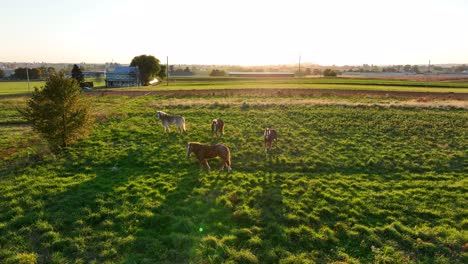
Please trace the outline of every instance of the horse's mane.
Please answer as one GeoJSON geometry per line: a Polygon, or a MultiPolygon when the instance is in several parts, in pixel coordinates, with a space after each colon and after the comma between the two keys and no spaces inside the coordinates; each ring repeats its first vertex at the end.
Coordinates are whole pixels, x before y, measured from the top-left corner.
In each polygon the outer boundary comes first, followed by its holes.
{"type": "Polygon", "coordinates": [[[193,147],[195,148],[193,149],[197,149],[197,150],[204,147],[209,147],[209,145],[205,145],[201,143],[197,142],[189,142],[188,144],[192,146],[193,147]]]}

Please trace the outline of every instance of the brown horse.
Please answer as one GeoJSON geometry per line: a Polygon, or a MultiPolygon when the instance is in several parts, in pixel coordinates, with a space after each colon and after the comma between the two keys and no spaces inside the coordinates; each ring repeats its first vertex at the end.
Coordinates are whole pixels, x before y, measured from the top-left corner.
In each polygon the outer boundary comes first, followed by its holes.
{"type": "Polygon", "coordinates": [[[266,152],[271,149],[272,145],[272,142],[275,141],[276,143],[278,135],[276,131],[274,129],[266,128],[264,132],[264,136],[265,150],[266,152]]]}
{"type": "Polygon", "coordinates": [[[187,148],[187,156],[188,158],[193,151],[202,166],[206,166],[207,169],[210,170],[210,167],[207,161],[207,159],[218,157],[222,158],[221,167],[222,172],[225,166],[226,167],[228,172],[232,171],[231,166],[230,153],[229,148],[224,145],[220,144],[210,145],[206,145],[196,142],[189,142],[187,148]]]}
{"type": "Polygon", "coordinates": [[[218,118],[219,119],[213,119],[211,127],[212,131],[212,135],[214,138],[214,136],[218,137],[218,133],[220,134],[219,136],[224,135],[224,121],[222,119],[218,118]]]}

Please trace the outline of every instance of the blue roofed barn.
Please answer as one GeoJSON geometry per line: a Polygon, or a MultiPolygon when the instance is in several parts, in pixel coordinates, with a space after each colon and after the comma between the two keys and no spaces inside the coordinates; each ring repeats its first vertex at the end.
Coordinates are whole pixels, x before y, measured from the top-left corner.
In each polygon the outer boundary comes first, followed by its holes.
{"type": "Polygon", "coordinates": [[[106,87],[125,87],[140,86],[140,80],[139,76],[140,74],[138,68],[139,67],[125,66],[117,66],[114,71],[110,71],[106,72],[106,87]]]}

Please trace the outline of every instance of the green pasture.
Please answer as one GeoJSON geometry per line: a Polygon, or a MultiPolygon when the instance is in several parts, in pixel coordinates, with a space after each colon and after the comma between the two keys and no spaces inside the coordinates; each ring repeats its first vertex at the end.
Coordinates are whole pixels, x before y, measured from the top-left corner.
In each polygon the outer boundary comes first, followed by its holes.
{"type": "Polygon", "coordinates": [[[191,104],[190,99],[177,103],[178,98],[148,97],[91,97],[97,123],[91,136],[58,154],[50,154],[41,138],[29,128],[15,110],[18,105],[24,105],[25,98],[0,98],[0,156],[0,263],[468,263],[467,172],[465,167],[468,147],[466,125],[468,114],[464,109],[410,108],[331,105],[323,106],[283,104],[264,98],[261,103],[246,99],[239,104],[220,104],[222,98],[206,98],[205,104],[191,104]],[[218,172],[219,160],[211,160],[212,173],[201,169],[194,156],[186,158],[186,144],[190,141],[226,144],[232,151],[232,173],[218,172]],[[155,115],[157,110],[183,115],[187,122],[187,133],[182,135],[173,132],[165,134],[155,115]],[[270,153],[264,152],[262,133],[265,126],[271,126],[279,132],[279,140],[270,153]],[[226,134],[218,140],[210,136],[210,120],[221,117],[226,122],[226,134]]]}
{"type": "Polygon", "coordinates": [[[45,82],[43,81],[31,81],[29,84],[29,91],[28,88],[28,82],[18,81],[6,82],[2,81],[1,83],[0,81],[0,95],[17,94],[26,94],[29,92],[33,92],[35,87],[40,87],[44,86],[45,82]]]}
{"type": "Polygon", "coordinates": [[[443,92],[468,93],[468,84],[459,82],[422,82],[394,80],[368,79],[342,78],[251,78],[215,77],[211,78],[207,77],[200,77],[184,78],[180,77],[171,79],[168,86],[165,80],[156,86],[123,88],[114,88],[121,90],[143,90],[147,91],[166,90],[187,90],[210,89],[258,89],[267,88],[290,89],[320,89],[343,90],[354,90],[416,92],[443,92]]]}
{"type": "MultiPolygon", "coordinates": [[[[255,78],[212,77],[200,77],[171,78],[168,87],[164,81],[155,86],[136,87],[124,88],[112,88],[120,90],[142,90],[146,91],[167,90],[187,90],[210,89],[256,89],[269,88],[288,89],[292,88],[301,89],[320,89],[343,90],[355,90],[413,92],[441,92],[468,93],[468,83],[459,81],[447,82],[449,81],[430,82],[412,81],[392,80],[370,79],[342,78],[255,78]]],[[[0,95],[4,94],[16,94],[27,93],[27,82],[0,82],[0,95]]],[[[94,87],[101,88],[105,86],[104,81],[94,82],[94,87]]],[[[37,82],[31,85],[31,91],[34,86],[41,87],[44,82],[37,82]]]]}
{"type": "MultiPolygon", "coordinates": [[[[28,82],[26,81],[1,81],[0,84],[0,97],[1,95],[26,94],[30,92],[33,92],[35,87],[40,88],[44,86],[45,85],[45,81],[31,81],[29,84],[29,91],[28,88],[28,82]]],[[[96,88],[103,87],[105,86],[105,81],[103,80],[90,79],[86,79],[86,81],[93,81],[96,88]]]]}

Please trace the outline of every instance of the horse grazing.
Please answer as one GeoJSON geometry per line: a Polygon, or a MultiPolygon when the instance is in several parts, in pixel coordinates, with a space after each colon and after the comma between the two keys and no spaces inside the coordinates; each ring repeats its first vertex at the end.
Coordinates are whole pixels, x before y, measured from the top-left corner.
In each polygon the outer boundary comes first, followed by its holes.
{"type": "Polygon", "coordinates": [[[266,128],[264,132],[264,136],[265,150],[266,152],[271,149],[273,140],[274,141],[277,142],[277,139],[278,135],[275,129],[266,128]]]}
{"type": "Polygon", "coordinates": [[[169,125],[172,124],[176,124],[178,127],[180,133],[184,132],[186,131],[185,126],[185,121],[184,117],[177,115],[169,115],[166,113],[161,111],[157,111],[157,115],[159,120],[161,120],[165,132],[169,132],[169,125]]]}
{"type": "Polygon", "coordinates": [[[222,172],[226,166],[229,173],[232,170],[231,167],[230,153],[229,148],[224,145],[220,144],[210,145],[205,145],[200,143],[194,142],[189,142],[187,148],[187,159],[193,151],[195,154],[201,165],[206,167],[210,172],[210,167],[207,161],[207,159],[218,157],[222,158],[221,167],[222,172]]]}
{"type": "Polygon", "coordinates": [[[212,134],[212,136],[214,136],[218,137],[218,133],[220,134],[219,136],[224,135],[224,121],[219,118],[217,119],[213,119],[211,126],[212,134]]]}

